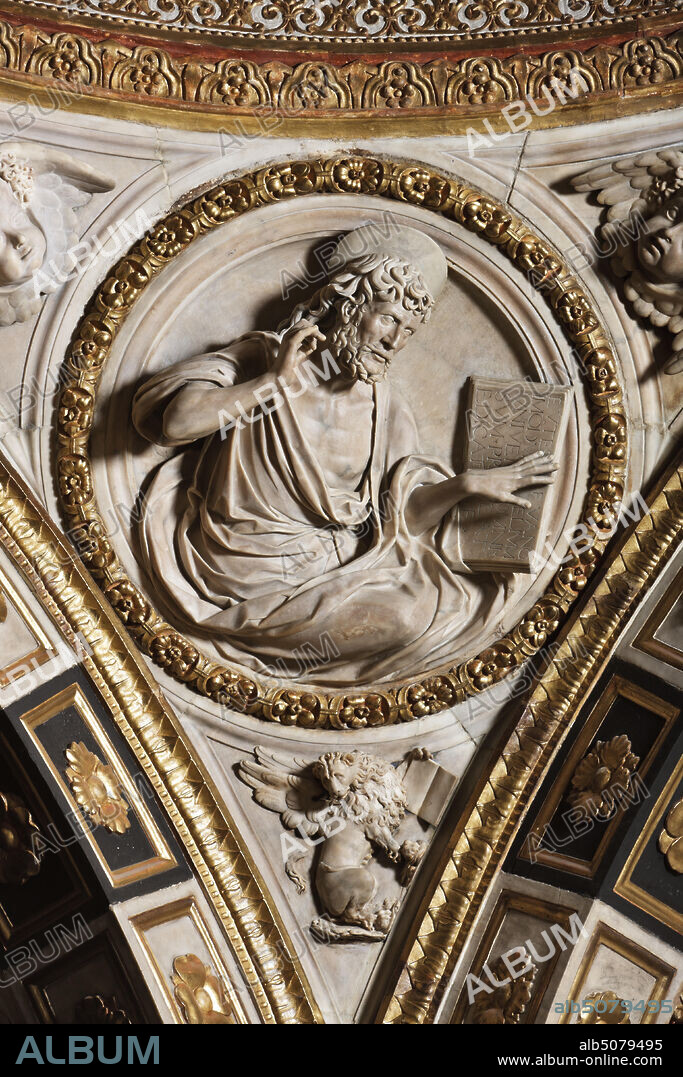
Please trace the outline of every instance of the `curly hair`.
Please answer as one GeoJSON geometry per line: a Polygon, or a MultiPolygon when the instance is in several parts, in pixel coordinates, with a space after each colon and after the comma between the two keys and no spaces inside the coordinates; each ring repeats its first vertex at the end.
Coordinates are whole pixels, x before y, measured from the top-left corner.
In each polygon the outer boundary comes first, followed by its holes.
{"type": "Polygon", "coordinates": [[[674,163],[670,169],[664,173],[655,177],[648,188],[641,197],[650,213],[654,213],[674,197],[683,193],[683,154],[678,153],[679,164],[674,163]]]}
{"type": "Polygon", "coordinates": [[[426,323],[435,301],[426,287],[419,271],[409,264],[395,258],[379,254],[364,254],[346,265],[344,270],[331,278],[313,297],[297,306],[289,317],[279,327],[278,331],[282,333],[306,317],[319,325],[330,321],[330,316],[339,316],[344,323],[349,321],[353,312],[373,301],[386,302],[400,302],[404,310],[414,312],[426,323]]]}
{"type": "Polygon", "coordinates": [[[390,763],[359,751],[349,752],[332,752],[323,754],[313,765],[313,775],[327,788],[326,780],[337,763],[359,768],[342,802],[344,813],[348,818],[360,823],[368,839],[377,842],[386,849],[393,846],[392,834],[397,829],[407,810],[407,797],[401,779],[396,770],[390,763]]]}
{"type": "Polygon", "coordinates": [[[0,157],[0,178],[7,186],[20,205],[24,206],[30,201],[34,188],[34,170],[27,162],[18,159],[13,152],[0,157]]]}

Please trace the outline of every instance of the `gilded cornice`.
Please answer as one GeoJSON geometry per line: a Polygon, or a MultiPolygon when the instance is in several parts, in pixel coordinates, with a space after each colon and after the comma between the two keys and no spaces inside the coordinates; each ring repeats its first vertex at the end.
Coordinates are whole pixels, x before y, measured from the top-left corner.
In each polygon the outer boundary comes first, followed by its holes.
{"type": "Polygon", "coordinates": [[[111,32],[62,24],[20,23],[11,18],[0,22],[0,93],[7,98],[32,101],[36,104],[183,127],[232,130],[277,135],[324,132],[378,134],[385,130],[401,134],[461,133],[487,117],[496,131],[510,126],[501,109],[514,101],[540,100],[546,114],[531,117],[533,126],[555,126],[665,107],[683,101],[683,38],[675,20],[669,20],[647,34],[641,29],[580,39],[575,29],[555,39],[533,42],[518,36],[502,42],[484,37],[470,40],[455,50],[382,47],[354,55],[352,50],[297,51],[248,46],[222,48],[203,39],[190,43],[162,38],[111,36],[111,32]],[[580,91],[560,108],[548,109],[544,95],[554,78],[565,83],[571,71],[580,91]]]}
{"type": "Polygon", "coordinates": [[[82,660],[164,806],[219,917],[265,1023],[309,1023],[321,1019],[294,950],[233,823],[210,778],[188,744],[177,719],[139,655],[130,644],[91,579],[22,480],[0,454],[0,541],[28,578],[42,602],[70,640],[89,654],[82,660]]]}
{"type": "Polygon", "coordinates": [[[69,0],[66,12],[64,0],[1,0],[0,11],[36,20],[49,19],[78,24],[89,29],[117,33],[173,36],[186,41],[269,44],[275,46],[330,45],[359,46],[365,50],[378,46],[451,44],[464,41],[521,39],[534,35],[566,37],[570,32],[637,32],[640,23],[649,29],[676,12],[680,5],[674,0],[633,0],[621,5],[604,0],[532,0],[516,4],[506,0],[315,0],[272,0],[265,6],[242,0],[211,0],[210,4],[193,0],[106,0],[69,0]]]}
{"type": "Polygon", "coordinates": [[[678,461],[657,485],[648,499],[649,513],[642,516],[617,547],[596,586],[536,682],[497,759],[482,780],[454,831],[410,933],[394,992],[388,995],[378,1019],[388,1023],[433,1023],[437,1007],[457,959],[464,946],[491,879],[503,859],[516,826],[559,745],[574,721],[600,670],[620,634],[683,538],[683,467],[678,461]]]}

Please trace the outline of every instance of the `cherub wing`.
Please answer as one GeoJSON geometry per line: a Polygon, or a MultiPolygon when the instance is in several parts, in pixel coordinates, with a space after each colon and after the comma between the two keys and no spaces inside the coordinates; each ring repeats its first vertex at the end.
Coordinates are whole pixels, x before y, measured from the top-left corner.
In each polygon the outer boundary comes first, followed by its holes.
{"type": "Polygon", "coordinates": [[[36,142],[10,142],[2,143],[1,154],[3,158],[12,155],[29,163],[37,176],[59,175],[63,181],[90,195],[112,189],[115,185],[107,176],[70,154],[56,148],[36,142]]]}
{"type": "Polygon", "coordinates": [[[254,800],[268,810],[278,813],[285,828],[291,830],[298,829],[311,838],[317,837],[321,832],[319,816],[327,807],[322,786],[311,774],[309,765],[299,760],[289,760],[256,746],[254,750],[255,760],[247,759],[238,763],[238,774],[243,781],[252,788],[254,800]]]}
{"type": "Polygon", "coordinates": [[[670,148],[659,151],[650,152],[600,165],[574,178],[572,182],[575,189],[582,192],[595,191],[600,204],[609,207],[606,217],[608,222],[625,219],[637,210],[643,211],[646,205],[645,194],[658,179],[670,173],[672,169],[683,166],[683,148],[670,148]]]}
{"type": "Polygon", "coordinates": [[[42,268],[28,281],[16,287],[4,289],[0,295],[0,327],[30,320],[40,309],[43,301],[42,296],[56,290],[74,268],[71,253],[80,236],[76,211],[85,205],[95,193],[111,190],[114,184],[107,176],[69,154],[38,142],[11,141],[2,143],[0,150],[0,168],[30,166],[31,179],[22,201],[24,206],[43,233],[47,245],[42,268]]]}
{"type": "Polygon", "coordinates": [[[673,374],[683,370],[683,298],[673,303],[670,291],[663,294],[639,269],[636,257],[635,238],[641,227],[637,216],[649,218],[653,203],[647,197],[659,184],[668,180],[673,172],[683,175],[683,145],[642,154],[600,165],[574,178],[572,182],[576,190],[597,192],[597,201],[608,209],[599,231],[611,254],[611,265],[617,275],[625,278],[624,293],[638,314],[659,328],[666,327],[673,335],[673,354],[663,368],[666,373],[673,374]]]}

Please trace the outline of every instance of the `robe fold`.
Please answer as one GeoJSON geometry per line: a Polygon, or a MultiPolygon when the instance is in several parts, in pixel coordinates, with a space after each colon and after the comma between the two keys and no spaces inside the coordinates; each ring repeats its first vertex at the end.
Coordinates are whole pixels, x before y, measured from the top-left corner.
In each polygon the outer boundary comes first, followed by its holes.
{"type": "Polygon", "coordinates": [[[200,642],[208,640],[216,654],[262,674],[297,679],[325,687],[364,685],[415,675],[450,659],[500,607],[504,588],[497,576],[470,573],[460,558],[457,512],[448,513],[438,525],[416,538],[406,526],[406,504],[415,487],[451,478],[454,472],[439,461],[420,454],[416,426],[410,410],[385,380],[373,383],[373,416],[368,463],[360,482],[351,487],[341,474],[325,473],[300,423],[307,391],[288,392],[245,419],[198,442],[172,442],[164,435],[163,414],[173,397],[189,383],[228,387],[250,380],[273,366],[280,339],[279,334],[258,332],[237,339],[227,349],[182,362],[150,378],[136,393],[132,410],[135,428],[148,440],[180,449],[156,469],[144,496],[140,533],[143,564],[172,622],[200,642]]]}

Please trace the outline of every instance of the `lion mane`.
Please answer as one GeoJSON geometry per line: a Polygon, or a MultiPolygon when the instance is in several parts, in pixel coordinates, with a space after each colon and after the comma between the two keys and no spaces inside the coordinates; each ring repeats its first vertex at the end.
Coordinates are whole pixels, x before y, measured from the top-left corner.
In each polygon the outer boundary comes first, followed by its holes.
{"type": "Polygon", "coordinates": [[[404,817],[407,807],[407,798],[401,779],[391,764],[361,752],[335,752],[322,755],[313,766],[313,773],[327,791],[326,781],[335,765],[341,763],[358,769],[348,791],[342,799],[328,794],[330,803],[339,807],[343,815],[361,826],[368,840],[377,843],[387,850],[392,858],[396,859],[391,850],[395,844],[392,835],[404,817]]]}

